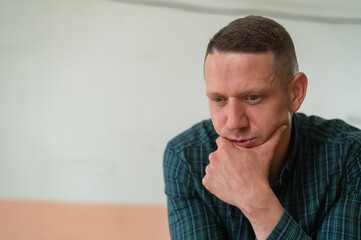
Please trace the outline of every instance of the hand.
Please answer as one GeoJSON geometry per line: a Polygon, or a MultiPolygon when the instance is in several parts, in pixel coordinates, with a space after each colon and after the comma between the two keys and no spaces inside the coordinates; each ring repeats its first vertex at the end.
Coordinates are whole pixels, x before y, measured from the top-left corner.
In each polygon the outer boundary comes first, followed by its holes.
{"type": "Polygon", "coordinates": [[[209,155],[209,164],[206,168],[206,174],[203,180],[203,185],[212,193],[225,202],[239,208],[250,221],[254,229],[259,240],[265,235],[267,237],[279,220],[283,212],[283,208],[275,195],[269,185],[268,179],[269,171],[271,164],[274,159],[275,151],[287,127],[281,125],[264,144],[253,148],[242,148],[223,138],[219,137],[216,141],[218,149],[209,155]],[[257,235],[257,230],[261,233],[257,235]]]}

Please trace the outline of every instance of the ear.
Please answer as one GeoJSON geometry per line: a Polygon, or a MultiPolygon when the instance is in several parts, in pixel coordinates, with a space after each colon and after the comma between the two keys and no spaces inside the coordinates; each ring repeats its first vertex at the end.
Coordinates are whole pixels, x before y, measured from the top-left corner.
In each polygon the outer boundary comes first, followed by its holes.
{"type": "Polygon", "coordinates": [[[292,112],[296,112],[300,107],[306,95],[308,81],[307,77],[304,73],[300,72],[295,75],[293,80],[292,81],[289,85],[289,89],[288,90],[290,93],[290,111],[292,112]]]}

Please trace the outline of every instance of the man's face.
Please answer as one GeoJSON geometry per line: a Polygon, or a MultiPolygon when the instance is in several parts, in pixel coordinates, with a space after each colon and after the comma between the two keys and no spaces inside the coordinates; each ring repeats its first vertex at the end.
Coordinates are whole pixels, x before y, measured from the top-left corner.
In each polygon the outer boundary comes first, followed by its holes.
{"type": "Polygon", "coordinates": [[[274,132],[282,125],[286,124],[288,127],[284,136],[281,140],[281,145],[288,144],[290,133],[291,118],[292,114],[289,109],[291,94],[289,90],[282,90],[279,79],[274,75],[273,66],[273,53],[269,51],[264,53],[220,53],[216,52],[207,56],[204,69],[206,85],[206,92],[209,99],[209,105],[212,122],[217,133],[240,147],[249,148],[258,146],[267,141],[274,132]]]}

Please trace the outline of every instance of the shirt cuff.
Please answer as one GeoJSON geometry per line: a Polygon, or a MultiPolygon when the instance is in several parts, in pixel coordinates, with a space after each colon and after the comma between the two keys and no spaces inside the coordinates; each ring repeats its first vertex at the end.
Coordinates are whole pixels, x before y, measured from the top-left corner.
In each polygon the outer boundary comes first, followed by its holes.
{"type": "Polygon", "coordinates": [[[311,239],[303,230],[289,213],[285,208],[284,212],[281,218],[271,233],[268,237],[267,240],[273,240],[292,239],[311,239]]]}

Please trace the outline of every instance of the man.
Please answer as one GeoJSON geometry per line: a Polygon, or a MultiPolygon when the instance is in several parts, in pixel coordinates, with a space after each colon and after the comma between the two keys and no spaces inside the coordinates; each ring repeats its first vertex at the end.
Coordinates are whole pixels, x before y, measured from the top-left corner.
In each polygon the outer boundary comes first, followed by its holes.
{"type": "Polygon", "coordinates": [[[164,162],[165,191],[167,195],[170,232],[173,239],[331,239],[361,239],[361,131],[339,120],[327,121],[315,116],[309,117],[300,113],[295,113],[300,107],[305,97],[307,86],[307,76],[299,70],[292,40],[286,30],[273,20],[255,16],[249,16],[234,21],[219,31],[209,42],[204,67],[204,73],[211,117],[211,120],[202,121],[170,141],[165,151],[164,162]]]}

